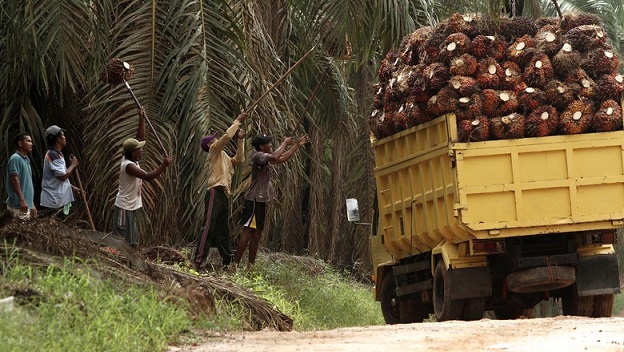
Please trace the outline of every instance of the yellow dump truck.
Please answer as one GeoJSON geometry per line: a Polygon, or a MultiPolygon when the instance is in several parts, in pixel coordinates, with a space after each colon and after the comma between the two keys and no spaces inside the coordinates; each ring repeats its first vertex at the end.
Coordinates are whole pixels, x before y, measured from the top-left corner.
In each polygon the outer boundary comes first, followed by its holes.
{"type": "Polygon", "coordinates": [[[485,311],[491,311],[500,319],[515,319],[543,300],[553,297],[561,300],[564,315],[611,317],[614,297],[619,291],[618,263],[613,244],[616,240],[616,229],[624,226],[624,131],[463,143],[458,142],[455,115],[449,114],[374,142],[377,208],[370,241],[373,265],[374,297],[379,300],[386,323],[420,322],[434,314],[438,321],[481,319],[485,311]]]}

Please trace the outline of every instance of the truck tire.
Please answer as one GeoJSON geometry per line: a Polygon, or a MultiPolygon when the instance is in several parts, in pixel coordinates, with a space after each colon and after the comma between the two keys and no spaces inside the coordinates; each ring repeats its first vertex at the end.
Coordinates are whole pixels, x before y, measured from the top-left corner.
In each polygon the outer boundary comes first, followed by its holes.
{"type": "Polygon", "coordinates": [[[382,282],[381,293],[381,308],[384,319],[387,324],[400,324],[400,306],[396,296],[396,289],[397,287],[393,276],[390,269],[386,273],[382,282]]]}
{"type": "Polygon", "coordinates": [[[434,310],[437,321],[457,320],[461,319],[464,308],[464,300],[451,300],[451,292],[453,286],[444,263],[443,260],[439,260],[435,268],[433,284],[433,294],[434,310]]]}
{"type": "Polygon", "coordinates": [[[614,294],[609,294],[605,295],[598,295],[594,296],[594,305],[593,312],[592,316],[597,318],[602,317],[611,317],[613,312],[614,298],[614,294]]]}
{"type": "Polygon", "coordinates": [[[534,312],[533,308],[529,308],[523,309],[510,304],[506,304],[504,305],[498,306],[493,309],[494,315],[496,319],[501,320],[511,320],[516,319],[520,317],[524,317],[530,319],[534,317],[534,312]]]}
{"type": "Polygon", "coordinates": [[[432,308],[431,304],[419,303],[413,299],[399,299],[400,315],[400,323],[420,323],[429,318],[429,317],[432,312],[432,308]]]}
{"type": "Polygon", "coordinates": [[[463,311],[461,317],[462,320],[469,321],[479,320],[483,318],[485,305],[485,298],[473,298],[469,299],[464,299],[464,306],[463,311]]]}
{"type": "Polygon", "coordinates": [[[506,279],[508,289],[513,292],[522,293],[532,293],[546,291],[550,291],[566,287],[572,285],[576,280],[575,268],[563,266],[549,266],[545,267],[538,267],[515,272],[508,274],[506,279]]]}

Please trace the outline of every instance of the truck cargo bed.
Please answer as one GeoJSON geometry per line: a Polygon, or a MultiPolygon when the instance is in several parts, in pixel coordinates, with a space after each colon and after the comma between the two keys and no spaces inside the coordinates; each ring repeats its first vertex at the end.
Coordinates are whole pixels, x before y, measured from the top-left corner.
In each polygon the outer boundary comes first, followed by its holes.
{"type": "Polygon", "coordinates": [[[458,143],[455,116],[450,114],[374,142],[376,165],[375,173],[379,204],[381,234],[387,247],[396,254],[416,253],[429,250],[446,240],[457,243],[468,239],[533,235],[537,234],[618,228],[624,225],[624,131],[463,143],[458,143]]]}

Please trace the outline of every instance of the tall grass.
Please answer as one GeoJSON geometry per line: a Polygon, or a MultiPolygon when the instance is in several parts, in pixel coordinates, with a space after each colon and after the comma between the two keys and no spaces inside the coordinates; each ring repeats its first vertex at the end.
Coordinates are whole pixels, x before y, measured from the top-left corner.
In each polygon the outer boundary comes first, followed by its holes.
{"type": "Polygon", "coordinates": [[[0,276],[3,284],[0,288],[1,298],[16,290],[24,292],[27,288],[36,293],[20,300],[20,294],[15,297],[19,302],[14,311],[0,313],[0,349],[4,351],[130,351],[163,350],[166,345],[193,325],[186,307],[168,302],[163,295],[152,287],[98,279],[84,264],[77,261],[67,261],[57,266],[50,266],[39,271],[28,265],[23,265],[13,255],[3,262],[0,276]]]}
{"type": "Polygon", "coordinates": [[[302,262],[294,260],[270,260],[266,257],[260,257],[254,267],[250,270],[238,270],[233,277],[234,281],[249,288],[256,294],[270,301],[284,313],[294,319],[294,329],[299,331],[332,329],[340,327],[374,325],[380,325],[384,323],[379,304],[372,299],[371,287],[357,282],[347,276],[337,272],[328,265],[320,261],[316,261],[311,265],[310,260],[302,262]]]}

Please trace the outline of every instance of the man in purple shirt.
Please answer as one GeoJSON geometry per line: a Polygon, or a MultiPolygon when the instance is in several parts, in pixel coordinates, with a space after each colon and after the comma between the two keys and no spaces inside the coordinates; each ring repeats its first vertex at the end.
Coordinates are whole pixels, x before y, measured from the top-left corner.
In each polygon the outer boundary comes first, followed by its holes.
{"type": "Polygon", "coordinates": [[[266,204],[270,202],[274,199],[274,190],[271,181],[271,174],[272,164],[285,162],[291,158],[299,147],[309,142],[309,139],[307,135],[300,137],[296,144],[286,151],[286,149],[293,141],[292,137],[287,137],[277,149],[273,152],[272,137],[265,134],[260,134],[252,140],[252,145],[255,149],[251,156],[252,176],[251,184],[245,196],[243,211],[242,215],[243,219],[243,230],[235,254],[235,263],[239,263],[246,248],[249,244],[249,265],[254,264],[262,231],[264,227],[266,208],[266,204]]]}

